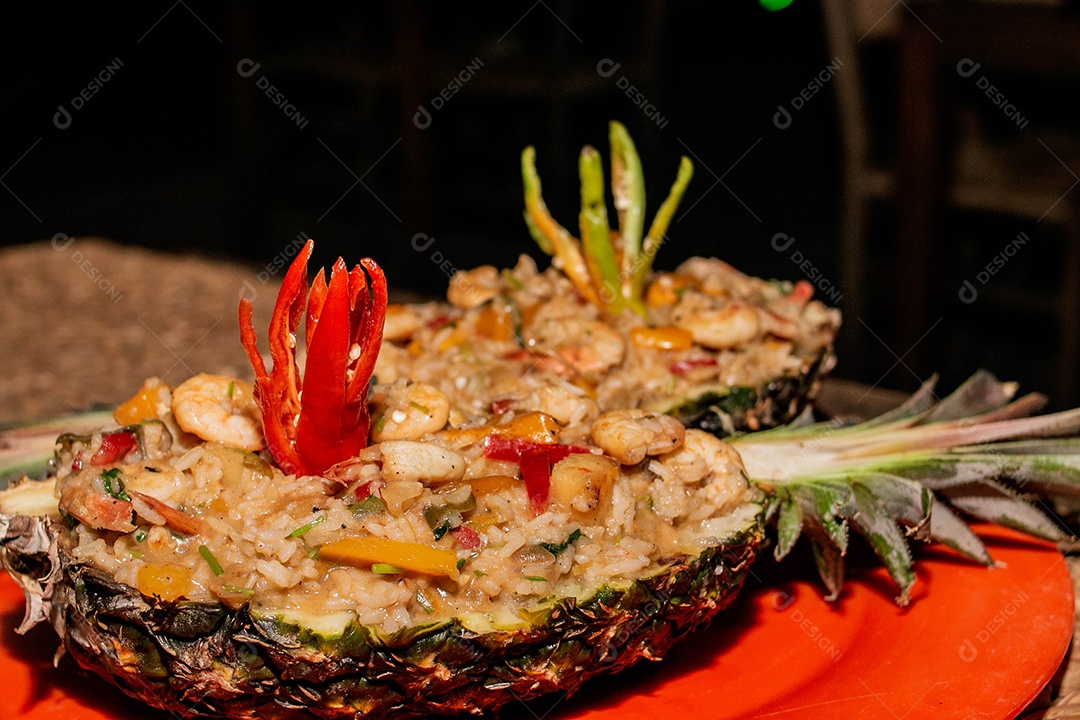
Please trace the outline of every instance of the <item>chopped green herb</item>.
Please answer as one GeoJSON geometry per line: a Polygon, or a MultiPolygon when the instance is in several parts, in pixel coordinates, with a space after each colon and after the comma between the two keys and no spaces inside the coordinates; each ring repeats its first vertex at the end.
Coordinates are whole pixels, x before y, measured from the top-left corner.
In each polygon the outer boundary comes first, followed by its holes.
{"type": "Polygon", "coordinates": [[[509,268],[504,268],[501,273],[504,280],[518,290],[522,290],[526,287],[520,280],[515,277],[509,268]]]}
{"type": "Polygon", "coordinates": [[[297,538],[302,536],[316,526],[325,521],[325,516],[319,516],[310,522],[293,530],[288,536],[290,538],[297,538]]]}
{"type": "Polygon", "coordinates": [[[119,468],[113,468],[102,473],[101,478],[103,484],[104,492],[112,498],[130,502],[132,498],[126,493],[123,481],[120,477],[121,471],[119,468]],[[114,483],[116,484],[114,490],[114,483]]]}
{"type": "Polygon", "coordinates": [[[402,570],[390,564],[384,563],[377,563],[372,565],[371,570],[374,574],[400,574],[402,570]]]}
{"type": "Polygon", "coordinates": [[[148,535],[145,531],[140,530],[135,533],[134,538],[137,543],[141,543],[145,541],[148,535]]]}
{"type": "Polygon", "coordinates": [[[382,431],[384,427],[386,422],[386,418],[385,414],[379,416],[376,420],[374,424],[374,430],[378,432],[382,431]]]}
{"type": "Polygon", "coordinates": [[[414,401],[410,401],[409,406],[413,408],[418,410],[428,416],[431,416],[432,414],[429,408],[421,404],[414,401]]]}
{"type": "Polygon", "coordinates": [[[462,558],[457,561],[456,566],[459,571],[463,568],[467,560],[466,558],[462,558]]]}
{"type": "Polygon", "coordinates": [[[306,546],[306,555],[309,559],[318,560],[320,553],[321,549],[321,545],[317,545],[313,546],[306,546]]]}
{"type": "Polygon", "coordinates": [[[433,529],[434,538],[437,541],[441,539],[452,529],[450,520],[448,518],[439,526],[433,529]]]}
{"type": "Polygon", "coordinates": [[[360,519],[371,515],[380,514],[386,511],[386,506],[384,501],[376,495],[370,495],[362,501],[347,506],[349,510],[353,513],[354,518],[360,519]]]}
{"type": "Polygon", "coordinates": [[[255,592],[253,588],[230,585],[222,585],[222,591],[233,594],[238,594],[251,596],[255,592]]]}
{"type": "Polygon", "coordinates": [[[231,400],[234,396],[236,386],[235,381],[230,381],[227,388],[227,397],[231,400]]]}
{"type": "Polygon", "coordinates": [[[484,577],[488,574],[480,570],[474,570],[473,572],[476,577],[479,578],[484,577]]]}
{"type": "Polygon", "coordinates": [[[137,559],[141,558],[143,555],[142,551],[133,548],[129,548],[128,551],[130,555],[137,559]]]}
{"type": "Polygon", "coordinates": [[[537,576],[525,575],[524,578],[531,581],[538,582],[548,582],[547,578],[541,576],[537,576]]]}
{"type": "Polygon", "coordinates": [[[431,614],[435,611],[433,607],[424,595],[422,591],[417,591],[415,598],[418,604],[423,608],[426,613],[431,614]]]}
{"type": "Polygon", "coordinates": [[[225,572],[217,559],[206,545],[200,545],[198,548],[199,553],[207,563],[215,576],[220,576],[225,572]]]}
{"type": "Polygon", "coordinates": [[[547,543],[540,543],[538,544],[553,555],[557,556],[564,550],[571,546],[575,541],[581,537],[581,533],[580,529],[575,529],[564,542],[559,544],[547,543]]]}

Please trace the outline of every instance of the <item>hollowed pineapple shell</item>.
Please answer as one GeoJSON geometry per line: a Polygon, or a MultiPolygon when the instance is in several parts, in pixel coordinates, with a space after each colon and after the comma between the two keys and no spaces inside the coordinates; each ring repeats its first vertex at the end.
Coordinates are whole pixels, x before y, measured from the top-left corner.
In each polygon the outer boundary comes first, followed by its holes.
{"type": "Polygon", "coordinates": [[[59,524],[44,518],[1,518],[4,564],[26,589],[29,613],[23,628],[47,617],[78,667],[98,674],[149,705],[179,712],[234,718],[373,718],[480,712],[555,691],[573,693],[591,676],[618,671],[642,659],[660,659],[674,643],[734,602],[763,537],[762,515],[758,512],[721,545],[670,559],[659,571],[635,581],[602,586],[586,598],[558,598],[511,627],[476,632],[456,619],[412,627],[385,638],[353,621],[338,635],[328,636],[278,617],[260,617],[245,606],[237,608],[148,597],[88,566],[73,562],[61,547],[59,524]]]}

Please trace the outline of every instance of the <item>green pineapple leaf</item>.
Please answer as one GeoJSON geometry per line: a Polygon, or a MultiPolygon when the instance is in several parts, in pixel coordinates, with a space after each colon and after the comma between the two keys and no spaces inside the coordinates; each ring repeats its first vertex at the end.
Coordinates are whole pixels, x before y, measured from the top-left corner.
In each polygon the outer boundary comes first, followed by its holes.
{"type": "Polygon", "coordinates": [[[939,542],[971,560],[988,566],[994,563],[985,545],[966,523],[967,518],[998,524],[1045,540],[1060,541],[1068,536],[1056,521],[1030,501],[1039,493],[1080,496],[1080,409],[1038,416],[1046,400],[1036,393],[1015,399],[1016,384],[999,382],[990,372],[979,371],[947,397],[934,403],[934,378],[896,409],[863,423],[832,422],[791,425],[735,438],[732,442],[743,458],[748,478],[772,496],[769,516],[777,525],[776,559],[787,557],[800,536],[807,536],[829,600],[838,597],[844,577],[843,559],[848,549],[849,525],[867,540],[899,589],[898,603],[906,604],[917,575],[907,539],[939,542]]]}

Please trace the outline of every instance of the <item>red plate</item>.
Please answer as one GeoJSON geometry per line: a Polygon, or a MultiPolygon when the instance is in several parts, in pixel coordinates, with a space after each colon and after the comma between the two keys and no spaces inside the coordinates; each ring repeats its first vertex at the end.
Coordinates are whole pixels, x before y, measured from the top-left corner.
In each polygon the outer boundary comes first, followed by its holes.
{"type": "MultiPolygon", "coordinates": [[[[674,649],[663,663],[639,665],[614,677],[594,680],[572,699],[546,698],[504,712],[502,718],[620,720],[667,718],[673,720],[754,718],[811,720],[921,718],[979,720],[1004,720],[1014,717],[1036,697],[1060,665],[1073,631],[1073,588],[1066,564],[1054,547],[1002,529],[979,528],[1002,567],[990,570],[961,561],[944,549],[922,551],[912,606],[902,610],[893,603],[894,590],[883,570],[854,572],[839,603],[826,604],[814,582],[776,577],[750,579],[736,607],[674,649]]],[[[79,676],[66,664],[54,670],[50,659],[57,642],[49,629],[39,627],[22,639],[12,632],[22,615],[21,593],[9,579],[0,580],[0,672],[5,690],[0,695],[0,717],[27,720],[165,720],[166,713],[151,713],[99,679],[79,676]]]]}

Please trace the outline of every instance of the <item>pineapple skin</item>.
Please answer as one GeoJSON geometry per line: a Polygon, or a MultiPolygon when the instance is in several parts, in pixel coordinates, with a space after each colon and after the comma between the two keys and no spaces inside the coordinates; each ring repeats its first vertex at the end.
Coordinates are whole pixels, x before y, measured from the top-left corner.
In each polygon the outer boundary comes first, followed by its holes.
{"type": "Polygon", "coordinates": [[[792,422],[814,401],[824,379],[836,364],[836,355],[830,345],[815,357],[804,362],[796,373],[775,378],[755,387],[747,386],[717,387],[667,407],[657,409],[675,417],[688,427],[704,430],[722,438],[738,433],[769,429],[792,422]]]}
{"type": "Polygon", "coordinates": [[[94,568],[74,563],[54,543],[48,553],[21,554],[20,543],[4,539],[3,564],[31,586],[39,582],[47,616],[74,662],[83,670],[97,674],[148,705],[181,713],[226,718],[396,718],[491,711],[516,699],[525,700],[555,691],[573,693],[590,677],[619,671],[643,659],[660,660],[672,645],[734,602],[764,535],[761,515],[728,542],[693,556],[674,557],[662,571],[621,588],[605,586],[587,600],[563,599],[536,616],[526,628],[476,633],[451,620],[410,627],[382,640],[354,622],[340,636],[329,638],[276,618],[257,617],[245,606],[233,609],[218,604],[162,601],[115,582],[94,568]]]}

